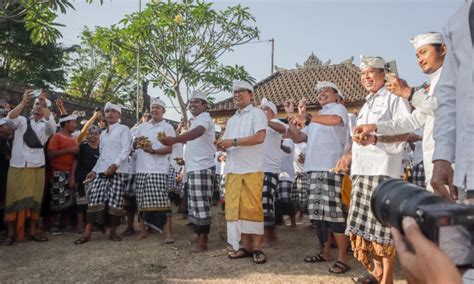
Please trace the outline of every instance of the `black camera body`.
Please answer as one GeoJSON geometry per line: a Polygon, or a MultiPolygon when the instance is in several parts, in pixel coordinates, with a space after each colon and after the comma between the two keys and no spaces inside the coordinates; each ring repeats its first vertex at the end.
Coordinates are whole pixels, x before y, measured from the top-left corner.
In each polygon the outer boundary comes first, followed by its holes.
{"type": "Polygon", "coordinates": [[[388,227],[393,226],[403,233],[402,220],[405,216],[410,216],[414,218],[425,236],[434,242],[438,244],[440,229],[439,227],[461,225],[474,234],[474,205],[454,204],[449,203],[443,198],[414,185],[398,179],[389,179],[379,184],[372,194],[371,201],[372,212],[379,222],[388,227]]]}

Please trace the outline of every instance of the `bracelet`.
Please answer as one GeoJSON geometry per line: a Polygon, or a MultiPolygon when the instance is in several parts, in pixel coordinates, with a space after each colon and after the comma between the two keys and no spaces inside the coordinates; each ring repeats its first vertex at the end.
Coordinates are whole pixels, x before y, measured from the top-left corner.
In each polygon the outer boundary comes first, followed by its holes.
{"type": "Polygon", "coordinates": [[[312,119],[312,115],[309,113],[307,113],[306,116],[306,123],[310,123],[312,119]]]}
{"type": "Polygon", "coordinates": [[[237,147],[237,138],[234,138],[232,141],[232,145],[233,147],[237,147]]]}

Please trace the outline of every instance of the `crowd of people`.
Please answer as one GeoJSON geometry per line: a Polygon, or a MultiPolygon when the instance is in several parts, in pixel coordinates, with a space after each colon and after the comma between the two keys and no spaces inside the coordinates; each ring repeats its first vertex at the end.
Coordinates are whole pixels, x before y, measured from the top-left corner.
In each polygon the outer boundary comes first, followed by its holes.
{"type": "MultiPolygon", "coordinates": [[[[317,254],[305,256],[302,261],[314,263],[334,261],[328,268],[330,273],[341,274],[348,271],[348,251],[369,271],[354,280],[360,283],[392,283],[395,266],[396,246],[401,255],[402,266],[409,271],[408,261],[416,263],[396,229],[384,227],[371,212],[371,196],[377,185],[389,178],[403,178],[442,196],[451,202],[473,202],[474,158],[472,144],[472,84],[461,94],[461,78],[472,83],[472,67],[462,75],[458,46],[452,42],[459,35],[432,32],[415,36],[411,40],[421,70],[429,81],[421,88],[410,87],[406,81],[387,72],[385,59],[375,56],[360,56],[360,80],[367,93],[366,102],[356,115],[349,113],[343,103],[347,96],[335,83],[326,81],[315,82],[317,100],[322,109],[316,114],[307,113],[304,98],[296,106],[291,99],[284,103],[286,118],[278,119],[278,106],[266,99],[256,103],[253,85],[237,80],[233,87],[233,100],[237,110],[219,134],[208,110],[209,102],[205,93],[194,91],[187,105],[192,116],[188,124],[175,129],[164,118],[167,104],[159,98],[152,99],[147,113],[132,129],[120,123],[122,107],[109,102],[76,131],[78,115],[68,113],[60,101],[56,101],[59,111],[55,118],[45,90],[35,99],[30,113],[27,109],[34,93],[26,89],[21,103],[9,111],[0,121],[1,204],[8,233],[0,244],[7,246],[27,237],[36,242],[49,241],[44,233],[61,234],[65,228],[72,228],[83,235],[73,243],[81,245],[91,241],[93,230],[109,231],[110,241],[121,241],[117,228],[126,214],[128,223],[123,235],[135,235],[134,219],[137,214],[140,227],[139,239],[146,238],[149,231],[165,232],[165,243],[174,243],[172,230],[173,202],[186,214],[197,236],[194,252],[207,251],[212,220],[211,209],[219,199],[225,211],[230,259],[250,258],[258,265],[268,261],[263,249],[277,242],[277,226],[285,223],[283,216],[288,215],[292,226],[307,213],[315,230],[315,237],[320,245],[317,254]],[[331,254],[331,243],[336,243],[338,253],[335,259],[331,254]]],[[[441,240],[443,253],[433,245],[423,246],[441,256],[436,260],[452,273],[452,280],[461,280],[454,267],[467,268],[474,264],[472,236],[459,236],[441,240]]],[[[403,221],[408,239],[421,244],[425,241],[411,219],[403,221]]],[[[433,277],[429,272],[420,276],[410,272],[408,277],[433,277]]]]}

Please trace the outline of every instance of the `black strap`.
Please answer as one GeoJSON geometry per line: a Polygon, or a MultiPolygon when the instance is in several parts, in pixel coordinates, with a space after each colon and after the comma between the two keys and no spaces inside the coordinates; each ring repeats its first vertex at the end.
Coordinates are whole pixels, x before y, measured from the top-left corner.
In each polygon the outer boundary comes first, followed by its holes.
{"type": "Polygon", "coordinates": [[[471,5],[469,15],[469,23],[470,27],[471,41],[474,46],[474,3],[471,2],[471,5]]]}

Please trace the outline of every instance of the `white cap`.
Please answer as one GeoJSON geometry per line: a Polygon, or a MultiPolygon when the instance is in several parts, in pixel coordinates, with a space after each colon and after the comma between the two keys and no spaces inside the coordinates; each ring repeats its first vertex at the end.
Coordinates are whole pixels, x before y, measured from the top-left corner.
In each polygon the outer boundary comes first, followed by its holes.
{"type": "Polygon", "coordinates": [[[111,103],[112,102],[108,102],[105,104],[104,111],[106,111],[108,109],[112,109],[117,111],[117,112],[121,113],[121,107],[119,105],[111,103]]]}
{"type": "Polygon", "coordinates": [[[0,121],[0,126],[6,125],[12,128],[14,128],[14,126],[13,122],[9,120],[6,118],[1,118],[0,121]]]}
{"type": "Polygon", "coordinates": [[[335,89],[337,91],[337,95],[338,95],[343,99],[345,99],[345,97],[341,90],[337,87],[337,85],[331,82],[327,81],[318,81],[316,85],[316,91],[319,92],[319,90],[323,88],[328,87],[335,89]]]}
{"type": "Polygon", "coordinates": [[[385,67],[385,63],[386,63],[384,59],[380,57],[360,55],[360,69],[372,67],[375,68],[379,68],[384,69],[385,67]]]}
{"type": "Polygon", "coordinates": [[[253,94],[254,90],[253,86],[249,83],[245,81],[234,81],[233,90],[234,91],[241,89],[245,89],[251,91],[253,94]]]}
{"type": "Polygon", "coordinates": [[[73,121],[77,120],[77,115],[72,114],[70,115],[69,115],[65,117],[59,119],[59,123],[70,121],[75,120],[73,121]]]}
{"type": "Polygon", "coordinates": [[[150,108],[154,105],[158,105],[162,107],[166,110],[166,103],[158,97],[156,98],[152,98],[150,102],[150,108]]]}
{"type": "Polygon", "coordinates": [[[208,103],[208,99],[206,95],[200,91],[196,90],[194,91],[193,91],[190,99],[199,99],[205,101],[207,103],[208,103]]]}
{"type": "Polygon", "coordinates": [[[416,51],[419,47],[429,44],[445,44],[445,42],[442,34],[437,32],[430,32],[432,33],[419,34],[409,40],[412,45],[413,43],[413,45],[416,51]]]}
{"type": "MultiPolygon", "coordinates": [[[[50,107],[51,109],[52,103],[49,99],[45,99],[46,103],[46,105],[49,109],[50,107]]],[[[34,102],[35,104],[38,103],[39,103],[39,98],[36,98],[34,102]]]]}
{"type": "Polygon", "coordinates": [[[260,108],[268,107],[272,110],[275,115],[277,114],[277,109],[276,105],[272,102],[268,100],[265,98],[263,98],[261,102],[260,108]]]}

